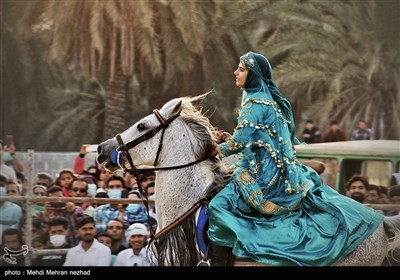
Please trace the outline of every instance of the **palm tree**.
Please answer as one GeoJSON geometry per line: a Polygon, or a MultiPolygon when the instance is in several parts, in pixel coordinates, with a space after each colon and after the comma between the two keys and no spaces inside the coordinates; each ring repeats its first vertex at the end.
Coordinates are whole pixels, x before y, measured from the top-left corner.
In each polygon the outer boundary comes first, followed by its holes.
{"type": "Polygon", "coordinates": [[[104,100],[105,108],[104,138],[108,138],[125,129],[125,120],[131,119],[133,114],[127,111],[133,107],[137,110],[148,110],[139,106],[149,106],[149,100],[154,107],[158,107],[172,97],[202,93],[208,90],[230,70],[236,58],[235,45],[226,33],[223,22],[226,17],[224,13],[225,2],[216,0],[202,1],[167,1],[163,0],[147,1],[129,1],[121,0],[99,1],[70,1],[42,0],[11,4],[20,5],[18,10],[23,16],[18,22],[19,32],[29,37],[44,31],[50,32],[50,45],[48,59],[73,70],[76,75],[99,80],[106,92],[104,100]],[[136,97],[146,97],[147,101],[135,104],[129,104],[128,100],[138,102],[138,98],[131,97],[134,88],[136,97]],[[133,87],[133,81],[139,86],[133,87]]]}
{"type": "MultiPolygon", "coordinates": [[[[400,139],[400,116],[398,112],[400,96],[398,66],[399,68],[398,49],[389,48],[388,38],[382,38],[382,27],[377,18],[377,8],[384,3],[375,1],[334,1],[336,2],[308,0],[309,1],[277,1],[273,9],[267,10],[270,19],[275,25],[268,25],[259,42],[263,46],[263,50],[279,62],[273,74],[283,93],[292,101],[296,114],[296,119],[303,121],[307,118],[317,119],[322,124],[328,124],[330,119],[338,119],[349,135],[360,119],[364,119],[374,128],[378,138],[385,139],[400,139]]],[[[392,2],[386,2],[390,5],[397,5],[397,10],[399,5],[392,2]]],[[[393,30],[394,26],[385,27],[393,30]]]]}
{"type": "Polygon", "coordinates": [[[46,63],[42,58],[46,47],[49,43],[48,37],[45,31],[23,40],[12,26],[13,18],[12,7],[9,2],[2,2],[1,18],[2,22],[0,46],[1,76],[1,106],[0,139],[6,134],[13,134],[18,149],[54,150],[63,151],[76,149],[83,143],[95,143],[100,139],[102,130],[96,129],[104,116],[103,98],[97,98],[102,91],[95,81],[78,80],[71,75],[70,71],[55,64],[46,63]],[[71,106],[71,100],[79,100],[80,101],[71,106]],[[72,118],[70,114],[75,110],[72,118]],[[67,121],[66,116],[70,116],[67,121]]]}

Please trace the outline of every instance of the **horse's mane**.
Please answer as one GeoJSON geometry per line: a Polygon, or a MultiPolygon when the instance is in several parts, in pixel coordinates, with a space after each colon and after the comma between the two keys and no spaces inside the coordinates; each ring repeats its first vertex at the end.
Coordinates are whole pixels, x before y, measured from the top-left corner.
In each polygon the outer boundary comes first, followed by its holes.
{"type": "Polygon", "coordinates": [[[399,214],[395,216],[385,216],[383,220],[386,232],[389,237],[389,239],[388,256],[394,258],[396,262],[399,262],[400,260],[395,258],[396,251],[398,255],[399,254],[400,242],[400,214],[399,214]]]}
{"type": "MultiPolygon", "coordinates": [[[[215,129],[210,122],[208,117],[203,112],[203,108],[200,101],[209,93],[194,98],[190,97],[185,97],[181,98],[182,103],[181,108],[180,118],[188,127],[193,134],[196,142],[193,147],[197,160],[208,156],[217,144],[217,141],[215,137],[215,129]]],[[[227,183],[227,169],[222,163],[214,158],[210,162],[212,171],[215,175],[215,181],[208,187],[207,193],[216,190],[218,190],[227,183]]]]}
{"type": "MultiPolygon", "coordinates": [[[[227,174],[227,169],[222,163],[222,161],[210,156],[211,151],[213,150],[217,142],[215,136],[216,129],[212,126],[207,116],[203,114],[201,101],[207,94],[196,97],[183,97],[178,99],[181,103],[179,119],[185,124],[187,128],[193,135],[191,139],[193,149],[196,159],[201,159],[210,158],[202,163],[207,164],[214,175],[214,180],[210,185],[206,187],[205,196],[209,198],[227,184],[229,177],[227,174]]],[[[175,266],[192,266],[197,265],[200,259],[200,254],[196,248],[196,224],[194,213],[182,221],[178,227],[176,227],[159,239],[158,246],[159,251],[158,260],[160,266],[170,265],[175,266]]]]}

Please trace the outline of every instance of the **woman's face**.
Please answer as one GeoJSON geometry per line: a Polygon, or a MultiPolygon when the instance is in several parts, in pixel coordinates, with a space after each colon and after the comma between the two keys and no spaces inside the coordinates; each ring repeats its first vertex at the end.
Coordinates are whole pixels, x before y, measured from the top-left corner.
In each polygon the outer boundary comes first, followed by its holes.
{"type": "Polygon", "coordinates": [[[237,69],[234,72],[234,74],[236,78],[236,86],[238,86],[240,88],[244,88],[244,87],[248,73],[248,69],[242,61],[240,61],[240,62],[237,69]]]}

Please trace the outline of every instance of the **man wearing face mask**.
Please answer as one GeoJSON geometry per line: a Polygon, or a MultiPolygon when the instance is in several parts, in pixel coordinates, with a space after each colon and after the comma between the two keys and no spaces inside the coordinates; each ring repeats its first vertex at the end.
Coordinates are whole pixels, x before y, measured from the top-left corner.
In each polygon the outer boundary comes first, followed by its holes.
{"type": "MultiPolygon", "coordinates": [[[[134,223],[140,223],[145,224],[147,221],[147,212],[145,207],[143,204],[133,203],[129,203],[125,210],[124,221],[124,222],[127,227],[134,223]]],[[[141,197],[139,191],[133,190],[128,193],[128,198],[136,199],[140,199],[141,197]]]]}
{"type": "MultiPolygon", "coordinates": [[[[123,220],[124,212],[124,205],[115,203],[107,203],[96,208],[93,217],[96,224],[96,228],[97,232],[105,232],[107,229],[107,224],[110,220],[117,219],[123,220]]],[[[112,176],[106,181],[105,185],[105,189],[109,198],[126,198],[126,192],[125,183],[124,179],[120,176],[112,176]]]]}
{"type": "Polygon", "coordinates": [[[7,180],[12,181],[15,183],[17,183],[17,179],[15,170],[12,168],[6,165],[3,159],[4,153],[5,152],[4,149],[3,142],[0,138],[0,175],[4,176],[7,180]]]}
{"type": "MultiPolygon", "coordinates": [[[[68,245],[66,237],[68,232],[68,222],[66,218],[59,216],[50,219],[48,223],[49,228],[48,233],[49,233],[50,245],[44,248],[47,249],[63,249],[72,248],[68,245]]],[[[57,254],[48,255],[44,255],[40,257],[35,265],[40,266],[62,266],[64,263],[66,258],[66,254],[57,253],[57,254]]]]}
{"type": "Polygon", "coordinates": [[[16,149],[12,135],[6,135],[7,138],[6,143],[3,148],[4,152],[2,157],[5,164],[10,167],[14,169],[15,172],[23,173],[25,168],[23,163],[16,155],[16,149]]]}
{"type": "MultiPolygon", "coordinates": [[[[0,201],[0,239],[1,239],[3,231],[9,228],[21,229],[20,228],[21,225],[22,211],[21,207],[16,204],[9,201],[0,201]]],[[[4,176],[0,174],[0,196],[4,197],[7,196],[6,188],[6,184],[10,181],[4,176]]]]}

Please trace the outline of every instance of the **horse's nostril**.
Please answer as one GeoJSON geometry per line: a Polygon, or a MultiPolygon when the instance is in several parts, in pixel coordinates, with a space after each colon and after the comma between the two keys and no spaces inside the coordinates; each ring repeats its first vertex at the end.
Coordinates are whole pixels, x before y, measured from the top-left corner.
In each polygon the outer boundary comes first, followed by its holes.
{"type": "Polygon", "coordinates": [[[102,149],[102,144],[101,144],[99,145],[98,145],[97,149],[97,153],[100,155],[102,153],[103,147],[102,149]]]}

